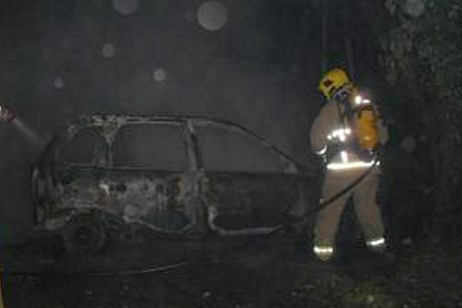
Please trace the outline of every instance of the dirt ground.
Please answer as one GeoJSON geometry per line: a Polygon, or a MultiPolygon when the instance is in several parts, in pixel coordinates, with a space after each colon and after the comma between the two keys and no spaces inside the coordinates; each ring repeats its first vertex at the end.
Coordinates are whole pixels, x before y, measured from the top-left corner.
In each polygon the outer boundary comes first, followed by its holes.
{"type": "Polygon", "coordinates": [[[6,307],[44,307],[49,308],[72,307],[86,307],[91,308],[114,307],[126,308],[131,307],[462,307],[462,247],[454,244],[449,246],[416,244],[409,240],[384,258],[375,257],[363,247],[346,248],[334,263],[324,264],[316,261],[303,241],[271,240],[249,240],[229,242],[222,245],[211,245],[207,242],[186,243],[182,242],[164,242],[153,239],[147,241],[118,245],[92,256],[67,255],[52,240],[47,243],[32,243],[16,247],[3,247],[1,258],[4,269],[3,279],[3,293],[6,307]]]}

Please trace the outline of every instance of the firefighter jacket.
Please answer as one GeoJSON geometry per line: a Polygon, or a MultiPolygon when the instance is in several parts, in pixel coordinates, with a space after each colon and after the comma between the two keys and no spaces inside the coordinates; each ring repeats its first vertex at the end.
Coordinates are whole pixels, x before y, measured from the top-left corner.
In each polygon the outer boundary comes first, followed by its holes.
{"type": "MultiPolygon", "coordinates": [[[[349,125],[351,125],[343,116],[345,110],[344,106],[333,101],[329,101],[321,110],[311,127],[310,134],[310,142],[312,151],[319,155],[323,156],[328,155],[327,162],[327,170],[341,170],[354,169],[372,166],[373,162],[366,158],[351,146],[354,135],[351,130],[355,129],[349,125]]],[[[379,144],[384,145],[388,140],[388,132],[379,115],[377,123],[379,138],[379,144]]],[[[374,105],[377,115],[379,110],[374,105]]]]}

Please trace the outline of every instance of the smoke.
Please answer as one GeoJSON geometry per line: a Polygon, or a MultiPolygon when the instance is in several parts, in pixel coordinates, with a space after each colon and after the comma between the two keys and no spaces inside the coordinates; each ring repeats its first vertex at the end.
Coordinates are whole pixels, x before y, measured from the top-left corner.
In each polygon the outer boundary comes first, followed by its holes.
{"type": "MultiPolygon", "coordinates": [[[[161,113],[215,116],[245,125],[294,156],[304,157],[308,151],[306,128],[317,106],[315,81],[318,77],[318,58],[310,58],[318,48],[316,38],[310,40],[306,38],[312,28],[317,34],[318,28],[299,24],[310,1],[292,1],[287,6],[286,1],[248,0],[219,1],[153,0],[74,1],[67,9],[58,11],[57,7],[64,6],[64,0],[53,0],[53,5],[45,5],[45,0],[35,0],[42,4],[43,10],[24,9],[7,13],[2,38],[8,48],[0,49],[0,62],[3,72],[0,76],[0,94],[7,97],[21,116],[12,125],[23,137],[19,138],[12,133],[0,141],[6,145],[11,137],[17,138],[15,151],[1,157],[7,167],[13,162],[26,170],[15,178],[17,182],[1,189],[21,197],[28,184],[27,172],[36,157],[28,156],[29,146],[40,152],[49,136],[45,138],[35,130],[51,132],[72,117],[82,114],[103,113],[155,114],[161,113]],[[59,12],[59,22],[53,17],[59,12]]],[[[14,209],[31,207],[24,199],[8,199],[3,200],[4,207],[18,216],[27,215],[14,209]]],[[[14,230],[17,226],[5,218],[0,224],[7,223],[14,230]]]]}

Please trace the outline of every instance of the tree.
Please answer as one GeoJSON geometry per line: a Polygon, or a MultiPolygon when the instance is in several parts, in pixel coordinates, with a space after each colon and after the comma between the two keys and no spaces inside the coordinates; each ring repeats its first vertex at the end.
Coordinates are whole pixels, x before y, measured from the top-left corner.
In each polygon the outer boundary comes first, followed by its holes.
{"type": "Polygon", "coordinates": [[[434,178],[432,198],[435,204],[433,211],[435,219],[431,231],[445,235],[457,227],[457,218],[461,218],[462,176],[462,52],[462,4],[457,0],[385,0],[384,4],[389,13],[388,27],[381,40],[383,51],[381,62],[386,74],[387,80],[394,90],[396,97],[407,98],[399,103],[408,105],[416,116],[409,120],[417,122],[423,135],[428,137],[434,178]]]}

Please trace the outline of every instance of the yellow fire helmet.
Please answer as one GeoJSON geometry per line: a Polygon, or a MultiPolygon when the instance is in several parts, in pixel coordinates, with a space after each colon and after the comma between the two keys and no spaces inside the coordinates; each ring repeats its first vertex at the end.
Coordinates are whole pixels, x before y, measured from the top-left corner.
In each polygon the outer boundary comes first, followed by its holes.
{"type": "Polygon", "coordinates": [[[335,68],[325,73],[319,84],[319,89],[324,95],[328,99],[332,99],[335,93],[336,93],[346,85],[351,85],[351,82],[346,73],[343,69],[335,68]]]}

